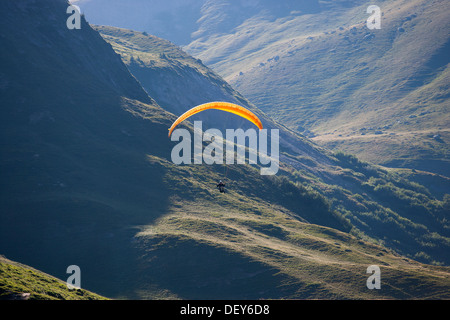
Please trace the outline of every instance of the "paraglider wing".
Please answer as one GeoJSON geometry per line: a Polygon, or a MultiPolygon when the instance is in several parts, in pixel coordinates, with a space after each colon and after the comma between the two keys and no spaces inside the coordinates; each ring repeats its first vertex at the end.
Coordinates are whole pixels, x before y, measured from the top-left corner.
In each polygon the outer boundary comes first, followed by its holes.
{"type": "Polygon", "coordinates": [[[202,111],[210,109],[215,109],[224,111],[232,113],[240,116],[248,120],[256,125],[260,129],[264,128],[263,127],[261,122],[257,116],[245,108],[235,104],[226,102],[209,102],[211,103],[206,103],[195,107],[189,110],[179,117],[172,125],[169,129],[169,137],[177,125],[189,117],[202,111]]]}

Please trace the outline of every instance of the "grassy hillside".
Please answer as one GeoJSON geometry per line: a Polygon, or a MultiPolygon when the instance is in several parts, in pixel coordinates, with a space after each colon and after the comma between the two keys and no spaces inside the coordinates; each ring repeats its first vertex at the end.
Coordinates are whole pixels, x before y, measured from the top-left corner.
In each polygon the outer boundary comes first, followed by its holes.
{"type": "MultiPolygon", "coordinates": [[[[449,84],[448,59],[449,1],[396,1],[334,3],[330,8],[322,5],[321,9],[314,12],[296,12],[274,14],[271,10],[245,18],[241,13],[242,21],[233,27],[194,39],[185,49],[217,72],[234,87],[267,114],[292,128],[309,136],[320,145],[354,154],[363,160],[392,167],[400,167],[428,171],[449,176],[449,167],[448,129],[450,120],[448,110],[449,84]],[[383,15],[381,30],[368,30],[365,20],[370,16],[365,12],[370,3],[380,6],[383,15]]],[[[220,10],[210,6],[210,16],[220,10]]]]}
{"type": "Polygon", "coordinates": [[[205,203],[208,209],[195,203],[190,204],[184,203],[153,225],[145,227],[136,236],[145,253],[141,258],[144,265],[152,271],[145,276],[151,282],[157,281],[175,293],[172,297],[181,298],[191,297],[201,299],[215,298],[228,299],[284,298],[293,299],[447,299],[450,282],[448,268],[444,268],[421,265],[392,253],[384,248],[358,239],[346,233],[293,219],[290,212],[266,209],[256,201],[235,203],[229,199],[226,207],[222,201],[218,204],[205,203]],[[368,290],[366,286],[366,268],[373,263],[381,267],[382,290],[368,290]],[[179,290],[179,282],[185,285],[179,290]]]}
{"type": "MultiPolygon", "coordinates": [[[[66,267],[75,264],[81,268],[82,287],[110,298],[203,298],[208,299],[225,298],[448,298],[449,267],[425,265],[394,253],[389,247],[415,258],[436,264],[448,264],[448,243],[445,215],[449,199],[437,200],[422,186],[397,177],[346,155],[326,152],[294,134],[283,138],[292,145],[292,154],[284,150],[282,175],[265,178],[252,166],[189,166],[176,166],[170,160],[171,144],[166,131],[176,116],[163,109],[145,91],[110,45],[83,20],[81,30],[69,30],[65,27],[67,2],[48,0],[31,3],[24,1],[8,2],[0,14],[0,26],[4,33],[0,49],[1,73],[0,164],[2,175],[0,186],[0,253],[61,279],[67,278],[66,267]],[[382,284],[387,290],[370,291],[365,287],[367,265],[379,264],[382,269],[382,284]],[[219,194],[214,186],[226,172],[227,193],[219,194]],[[307,157],[294,152],[298,149],[311,151],[307,157]]],[[[4,283],[9,271],[0,276],[4,283]]],[[[164,86],[164,72],[159,85],[164,86]]],[[[10,285],[20,285],[19,278],[10,285]]]]}
{"type": "Polygon", "coordinates": [[[68,289],[66,282],[22,264],[12,261],[2,256],[0,258],[0,300],[104,300],[106,298],[83,289],[68,289]]]}

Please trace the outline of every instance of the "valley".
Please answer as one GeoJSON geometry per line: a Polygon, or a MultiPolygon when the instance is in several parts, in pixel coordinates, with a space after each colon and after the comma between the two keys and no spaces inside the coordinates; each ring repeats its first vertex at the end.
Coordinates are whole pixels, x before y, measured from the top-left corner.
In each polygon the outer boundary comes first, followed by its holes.
{"type": "MultiPolygon", "coordinates": [[[[104,299],[135,300],[216,299],[365,299],[449,299],[450,275],[448,178],[428,170],[384,167],[373,163],[368,152],[363,160],[351,153],[327,149],[323,145],[360,143],[366,137],[375,146],[380,138],[387,145],[391,131],[377,135],[365,122],[366,134],[349,125],[349,131],[337,131],[324,116],[326,108],[307,118],[323,128],[323,135],[308,136],[293,116],[281,116],[254,96],[241,93],[243,86],[221,74],[213,60],[189,54],[183,47],[145,31],[98,24],[90,20],[88,12],[81,18],[81,29],[67,29],[67,2],[62,0],[22,1],[6,2],[0,14],[1,39],[0,58],[1,143],[0,224],[0,297],[26,297],[30,299],[104,299]],[[221,100],[239,104],[255,113],[267,129],[278,129],[280,133],[280,165],[276,175],[262,176],[258,165],[196,164],[174,164],[170,155],[175,143],[168,138],[168,129],[179,115],[196,105],[215,100],[221,100]],[[81,269],[83,290],[71,294],[63,286],[68,265],[77,265],[81,269]],[[381,268],[381,289],[369,289],[367,268],[373,264],[381,268]],[[226,181],[226,193],[219,193],[216,186],[219,180],[226,181]]],[[[158,30],[190,32],[199,25],[179,18],[177,14],[200,18],[197,9],[205,16],[202,26],[195,34],[198,40],[220,42],[223,38],[213,35],[232,26],[251,25],[267,17],[259,10],[274,2],[241,2],[247,9],[244,17],[229,20],[228,1],[198,3],[187,10],[182,1],[168,3],[156,2],[174,14],[169,20],[187,23],[158,30]],[[225,16],[211,29],[211,19],[219,9],[225,16]]],[[[294,12],[295,2],[273,7],[277,15],[299,15],[299,19],[318,19],[315,15],[340,7],[339,12],[356,10],[353,1],[326,2],[325,9],[315,1],[306,1],[303,14],[294,12]]],[[[205,128],[252,128],[248,121],[216,110],[199,114],[179,126],[191,132],[194,120],[202,120],[205,128]]],[[[417,117],[440,116],[443,129],[437,133],[425,126],[415,129],[414,134],[432,135],[432,144],[447,140],[445,108],[440,93],[433,111],[417,117]]],[[[443,164],[444,144],[435,159],[435,166],[443,164]]],[[[407,140],[411,131],[400,129],[394,132],[407,140]]],[[[109,8],[111,17],[120,6],[111,0],[109,8]]],[[[270,64],[283,63],[281,52],[278,59],[270,55],[270,64]]],[[[328,97],[342,98],[338,90],[328,92],[328,97]]],[[[445,79],[437,77],[435,81],[445,89],[445,79]]],[[[186,41],[186,36],[180,33],[176,39],[186,41]]],[[[273,23],[280,22],[276,16],[270,18],[273,23]]],[[[428,96],[424,87],[419,93],[428,96]]]]}

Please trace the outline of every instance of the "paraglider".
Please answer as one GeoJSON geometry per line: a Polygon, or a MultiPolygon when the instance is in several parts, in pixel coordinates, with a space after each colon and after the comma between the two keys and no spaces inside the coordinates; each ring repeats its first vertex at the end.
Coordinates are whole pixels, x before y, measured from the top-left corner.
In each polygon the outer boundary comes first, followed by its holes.
{"type": "Polygon", "coordinates": [[[220,181],[217,185],[218,188],[221,193],[224,193],[225,191],[225,183],[221,182],[223,181],[221,179],[220,181]]]}
{"type": "Polygon", "coordinates": [[[240,116],[248,120],[256,125],[260,129],[264,128],[263,127],[261,122],[257,116],[245,108],[236,104],[225,102],[211,102],[209,103],[201,104],[189,110],[180,116],[172,125],[169,129],[169,137],[171,136],[172,132],[178,124],[193,115],[208,109],[215,109],[224,111],[232,113],[240,116]]]}
{"type": "MultiPolygon", "coordinates": [[[[196,106],[182,114],[172,125],[169,129],[169,138],[176,126],[191,116],[203,111],[210,109],[220,110],[232,113],[242,117],[248,120],[254,124],[260,129],[263,129],[262,123],[257,116],[248,110],[243,107],[236,104],[231,103],[227,102],[211,102],[196,106]]],[[[221,193],[225,193],[225,184],[220,180],[217,187],[221,193]]]]}
{"type": "MultiPolygon", "coordinates": [[[[184,164],[200,164],[204,163],[209,165],[226,163],[224,167],[227,172],[229,164],[245,164],[248,152],[248,164],[257,165],[259,159],[261,175],[274,175],[278,172],[279,166],[279,129],[264,129],[261,121],[255,114],[241,106],[227,102],[210,102],[199,105],[187,111],[175,120],[169,129],[168,135],[171,141],[179,141],[173,147],[171,153],[171,159],[173,163],[177,165],[184,164]],[[232,129],[226,129],[226,136],[224,137],[220,130],[213,128],[203,131],[202,125],[202,121],[193,121],[193,137],[189,130],[185,129],[175,129],[179,124],[191,116],[208,109],[214,109],[229,112],[238,115],[254,124],[259,129],[259,133],[254,128],[250,128],[244,131],[242,128],[232,129]]],[[[223,181],[216,185],[222,193],[225,192],[223,181]]]]}

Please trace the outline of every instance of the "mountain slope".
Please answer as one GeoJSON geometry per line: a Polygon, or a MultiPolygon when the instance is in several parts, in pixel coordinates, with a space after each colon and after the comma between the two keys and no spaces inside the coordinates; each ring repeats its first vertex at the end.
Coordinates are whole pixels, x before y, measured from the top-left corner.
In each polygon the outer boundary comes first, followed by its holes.
{"type": "Polygon", "coordinates": [[[34,269],[28,266],[20,264],[0,256],[0,300],[103,300],[106,298],[83,289],[69,290],[66,283],[54,277],[34,269]]]}
{"type": "MultiPolygon", "coordinates": [[[[160,36],[161,24],[158,19],[165,16],[174,28],[165,28],[164,37],[175,42],[217,72],[269,116],[315,140],[319,144],[335,150],[354,154],[364,161],[394,167],[410,168],[409,177],[423,184],[441,196],[450,192],[447,138],[448,116],[446,109],[448,93],[446,64],[448,64],[448,35],[447,2],[403,1],[398,0],[363,3],[356,1],[287,1],[279,2],[262,0],[234,2],[225,0],[189,2],[189,11],[176,1],[167,4],[162,1],[153,1],[151,10],[139,0],[132,0],[127,3],[127,15],[122,15],[121,6],[116,3],[107,6],[107,0],[81,0],[76,2],[83,10],[91,23],[112,25],[146,31],[160,36]],[[380,6],[382,15],[382,30],[370,30],[366,27],[367,7],[374,4],[380,6]],[[120,15],[120,20],[110,20],[120,15]]],[[[409,172],[401,169],[402,174],[409,172]]]]}
{"type": "Polygon", "coordinates": [[[80,266],[84,281],[88,288],[116,297],[123,289],[122,284],[133,272],[133,248],[129,241],[133,234],[132,225],[150,221],[159,215],[166,205],[168,192],[162,183],[163,175],[147,161],[146,154],[169,156],[171,151],[162,138],[167,136],[167,127],[171,122],[170,116],[154,103],[140,86],[108,44],[83,20],[81,30],[68,30],[66,26],[66,1],[44,1],[37,3],[16,1],[7,3],[2,15],[2,32],[1,64],[3,86],[1,92],[2,109],[1,126],[1,196],[0,251],[12,259],[30,265],[60,278],[64,278],[67,266],[75,264],[80,266]],[[134,116],[135,109],[147,113],[147,120],[134,116]]]}
{"type": "Polygon", "coordinates": [[[145,253],[142,257],[143,262],[152,272],[145,275],[149,283],[158,281],[173,292],[183,283],[183,288],[177,291],[176,298],[208,299],[212,297],[223,299],[285,298],[294,299],[447,299],[450,280],[448,268],[420,265],[381,247],[358,239],[346,233],[293,219],[291,214],[283,210],[266,210],[259,201],[246,200],[236,203],[236,195],[213,205],[199,206],[199,202],[182,204],[155,224],[146,227],[136,236],[145,253]],[[368,290],[366,286],[366,268],[373,264],[381,266],[382,290],[368,290]],[[417,286],[417,281],[423,285],[417,286]]]}
{"type": "Polygon", "coordinates": [[[358,1],[282,1],[260,0],[239,2],[226,0],[216,1],[176,2],[152,1],[152,9],[140,0],[128,1],[125,15],[119,1],[95,0],[81,0],[76,2],[81,6],[91,23],[109,25],[138,30],[161,36],[183,46],[188,53],[201,60],[268,115],[291,128],[311,137],[320,145],[357,155],[362,160],[391,167],[398,167],[431,172],[449,177],[449,157],[448,74],[449,38],[448,1],[392,0],[364,2],[358,1]],[[382,14],[381,29],[369,30],[365,23],[371,14],[367,12],[369,5],[379,5],[382,14]]]}
{"type": "MultiPolygon", "coordinates": [[[[197,104],[205,102],[205,97],[222,97],[227,101],[238,103],[256,112],[266,126],[280,129],[281,170],[279,174],[288,176],[290,180],[307,190],[313,190],[323,196],[340,218],[344,220],[346,227],[337,227],[341,230],[350,230],[355,234],[367,236],[423,261],[436,263],[446,257],[447,235],[446,211],[444,202],[439,201],[425,188],[410,182],[396,173],[364,163],[353,157],[342,153],[333,154],[311,143],[303,136],[296,134],[277,123],[260,111],[199,61],[189,56],[178,47],[165,40],[130,30],[103,26],[95,27],[113,47],[147,91],[151,93],[157,102],[174,113],[180,114],[197,104]],[[430,238],[429,232],[437,232],[440,236],[430,238]],[[439,260],[430,259],[430,252],[439,260]],[[431,239],[432,246],[427,245],[431,239]],[[183,101],[178,104],[172,101],[183,101]],[[427,230],[424,234],[421,230],[427,230]]],[[[214,117],[203,117],[205,126],[216,126],[225,128],[237,125],[234,119],[221,115],[218,122],[214,117]]],[[[323,220],[302,213],[302,218],[310,222],[333,227],[323,220]]],[[[258,194],[260,188],[245,188],[247,193],[258,194]]],[[[234,183],[236,180],[226,176],[227,169],[223,169],[223,177],[234,183]]],[[[274,196],[271,200],[278,202],[281,196],[274,196]]],[[[238,184],[241,190],[245,186],[238,184]]],[[[440,185],[445,186],[445,181],[440,185]]]]}
{"type": "Polygon", "coordinates": [[[158,0],[135,0],[124,2],[120,0],[102,0],[98,1],[86,0],[71,0],[70,2],[80,7],[85,15],[88,21],[101,25],[114,26],[140,31],[145,31],[162,38],[169,39],[178,44],[185,44],[189,43],[191,38],[190,33],[195,31],[197,27],[196,22],[201,16],[200,12],[203,2],[196,0],[174,0],[170,1],[158,0]]]}
{"type": "Polygon", "coordinates": [[[342,150],[356,155],[363,160],[392,167],[404,167],[429,171],[449,176],[448,129],[449,125],[448,100],[448,53],[449,7],[447,1],[380,1],[369,3],[379,5],[383,14],[381,30],[369,30],[366,25],[368,3],[353,2],[348,8],[336,3],[331,10],[324,9],[313,14],[293,14],[277,15],[274,20],[269,13],[252,16],[234,28],[196,39],[185,48],[188,52],[202,60],[220,74],[232,85],[269,115],[292,128],[309,135],[320,144],[336,150],[342,150]]]}
{"type": "Polygon", "coordinates": [[[413,222],[414,217],[405,218],[369,198],[359,199],[347,190],[334,188],[320,180],[312,187],[301,182],[319,179],[309,172],[297,172],[291,167],[283,167],[284,176],[264,177],[252,165],[230,166],[227,177],[228,192],[221,195],[214,186],[223,175],[223,166],[177,166],[170,161],[171,144],[167,136],[167,129],[176,116],[162,109],[142,88],[110,46],[83,20],[81,30],[68,30],[65,25],[67,2],[49,0],[37,2],[21,1],[8,2],[0,14],[2,33],[1,60],[1,142],[0,251],[11,258],[63,279],[68,265],[80,266],[83,287],[112,298],[358,298],[448,298],[449,267],[429,266],[407,259],[380,246],[345,232],[352,226],[348,220],[363,212],[368,228],[403,230],[396,239],[384,233],[389,244],[412,255],[424,250],[418,257],[429,255],[428,261],[447,262],[445,238],[439,228],[440,214],[447,202],[436,200],[421,186],[398,180],[380,170],[374,170],[343,155],[325,154],[311,143],[305,145],[322,159],[327,159],[353,186],[363,183],[370,196],[406,197],[396,210],[405,210],[410,198],[415,200],[412,212],[420,208],[422,215],[434,215],[432,220],[413,222]],[[333,193],[349,195],[335,200],[346,202],[351,197],[369,206],[346,217],[318,191],[319,185],[333,193]],[[368,263],[382,266],[385,291],[369,291],[365,285],[368,263]],[[367,180],[359,171],[378,176],[367,180]],[[379,220],[378,226],[367,223],[370,219],[379,220]]]}

